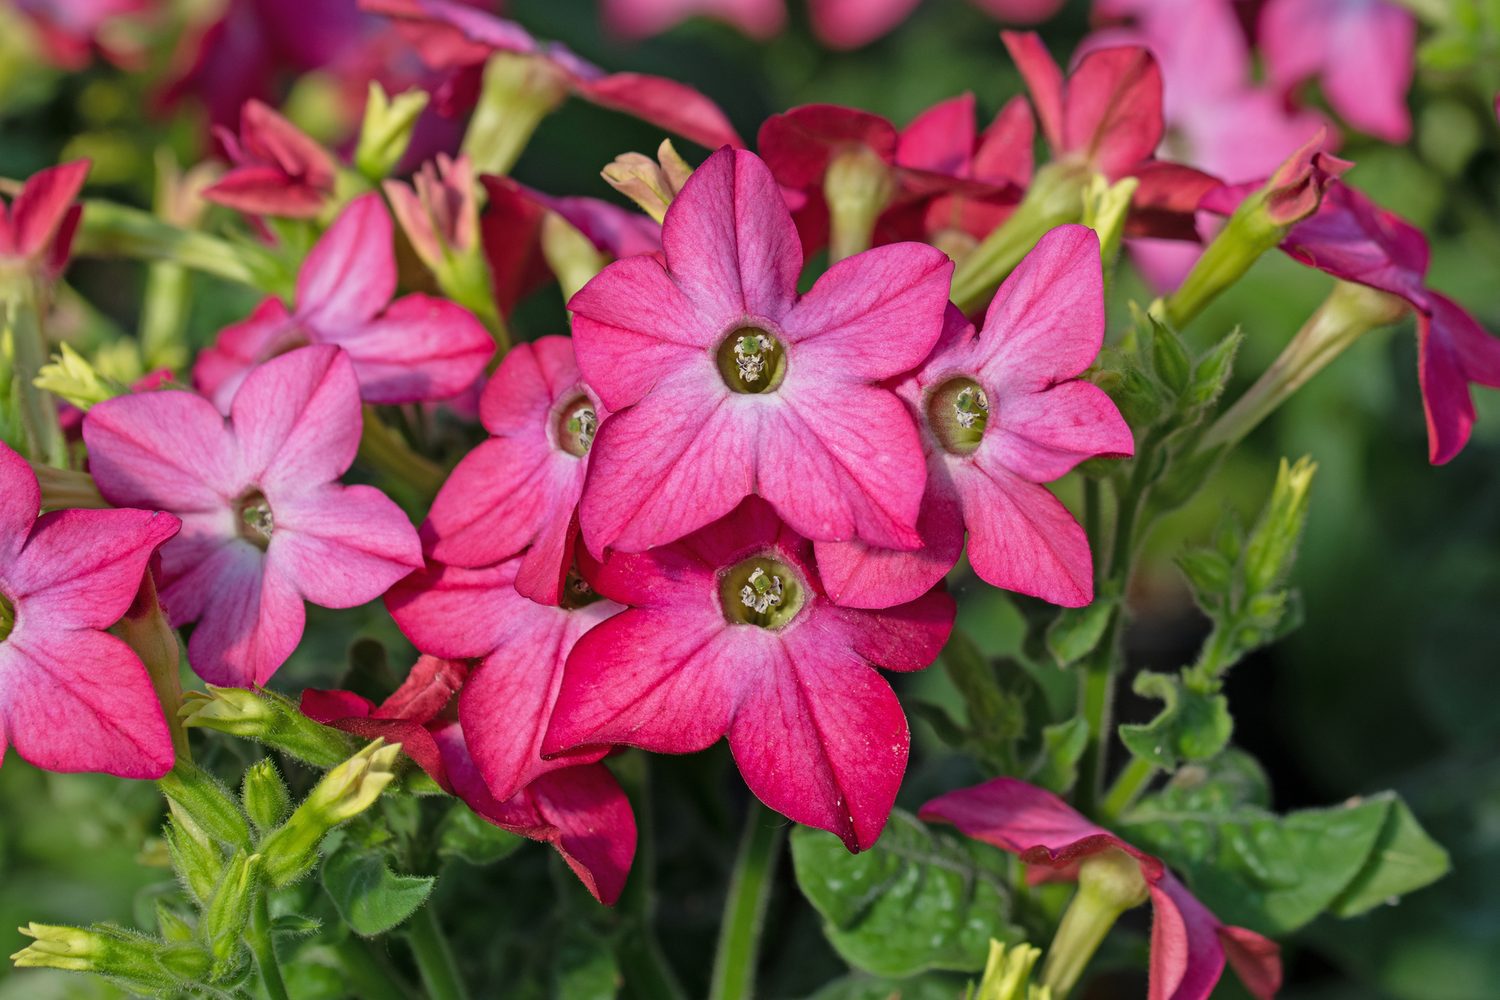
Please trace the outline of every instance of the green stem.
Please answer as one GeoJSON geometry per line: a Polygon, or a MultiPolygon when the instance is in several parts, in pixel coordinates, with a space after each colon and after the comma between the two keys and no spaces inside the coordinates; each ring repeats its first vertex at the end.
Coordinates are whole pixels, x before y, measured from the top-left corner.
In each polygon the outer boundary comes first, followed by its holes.
{"type": "Polygon", "coordinates": [[[635,751],[619,759],[616,774],[631,800],[637,820],[637,848],[630,878],[619,901],[620,910],[628,918],[617,948],[626,995],[641,1000],[686,1000],[686,994],[662,951],[654,931],[655,829],[651,808],[649,760],[642,752],[635,751]]]}
{"type": "Polygon", "coordinates": [[[434,907],[430,903],[419,908],[408,923],[407,936],[429,1000],[467,1000],[468,994],[458,970],[453,953],[437,920],[434,907]]]}
{"type": "Polygon", "coordinates": [[[1116,820],[1128,810],[1148,784],[1156,771],[1156,767],[1143,758],[1134,757],[1125,769],[1116,779],[1101,803],[1099,808],[1101,819],[1107,823],[1116,820]]]}
{"type": "Polygon", "coordinates": [[[394,479],[409,490],[415,500],[425,504],[435,497],[445,478],[445,472],[439,465],[413,451],[397,431],[383,422],[375,409],[368,405],[364,407],[364,428],[357,455],[369,467],[394,479]]]}
{"type": "Polygon", "coordinates": [[[541,121],[555,109],[566,96],[566,85],[546,61],[529,55],[498,53],[490,57],[484,70],[480,99],[464,137],[462,150],[473,161],[476,174],[507,175],[518,160],[541,121]]]}
{"type": "Polygon", "coordinates": [[[375,949],[365,940],[352,935],[331,948],[341,972],[347,980],[351,993],[363,1000],[415,1000],[416,994],[402,979],[383,954],[375,949]]]}
{"type": "Polygon", "coordinates": [[[263,891],[256,893],[256,900],[253,905],[245,937],[255,959],[263,987],[270,1000],[290,1000],[275,951],[267,894],[263,891]]]}
{"type": "Polygon", "coordinates": [[[173,262],[159,261],[150,264],[142,304],[139,335],[143,366],[148,372],[162,367],[178,372],[186,366],[189,354],[186,336],[191,289],[191,281],[186,267],[173,262]]]}
{"type": "Polygon", "coordinates": [[[20,397],[20,409],[29,458],[59,468],[66,468],[66,445],[59,423],[56,399],[52,394],[36,387],[35,380],[42,367],[47,364],[49,355],[45,332],[42,325],[43,293],[31,279],[21,278],[2,303],[13,349],[15,373],[20,397]]]}
{"type": "Polygon", "coordinates": [[[709,995],[712,1000],[746,1000],[753,997],[761,934],[787,824],[757,800],[752,800],[748,810],[743,837],[726,899],[709,995]]]}
{"type": "Polygon", "coordinates": [[[1250,197],[1239,207],[1216,237],[1210,242],[1178,289],[1158,305],[1166,322],[1175,329],[1182,330],[1224,291],[1233,285],[1267,252],[1275,247],[1285,235],[1287,227],[1274,224],[1266,216],[1264,190],[1250,197]]]}

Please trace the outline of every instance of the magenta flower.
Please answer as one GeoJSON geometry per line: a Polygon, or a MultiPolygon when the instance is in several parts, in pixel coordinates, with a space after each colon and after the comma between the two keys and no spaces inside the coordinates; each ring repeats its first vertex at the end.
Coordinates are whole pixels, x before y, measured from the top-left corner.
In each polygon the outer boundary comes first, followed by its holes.
{"type": "Polygon", "coordinates": [[[750,152],[722,150],[698,168],[668,211],[663,228],[664,258],[639,256],[610,264],[572,299],[576,349],[585,380],[613,415],[601,425],[580,510],[584,539],[596,555],[609,546],[632,552],[674,540],[730,512],[751,492],[766,498],[797,532],[818,539],[859,539],[892,547],[914,547],[923,476],[920,439],[901,402],[881,382],[920,364],[940,335],[953,265],[944,253],[928,246],[901,243],[859,254],[835,265],[799,300],[796,289],[804,258],[791,217],[769,169],[750,152]]]}
{"type": "Polygon", "coordinates": [[[1268,0],[1259,16],[1259,40],[1271,81],[1288,91],[1316,77],[1328,102],[1347,122],[1385,141],[1400,144],[1411,136],[1411,121],[1405,98],[1413,77],[1417,22],[1412,12],[1385,0],[1268,0]]]}
{"type": "Polygon", "coordinates": [[[163,548],[162,599],[175,626],[197,621],[187,649],[193,669],[208,682],[229,686],[264,685],[297,646],[304,627],[304,601],[331,608],[348,608],[370,601],[422,563],[417,533],[397,506],[372,486],[342,486],[337,479],[353,462],[362,430],[358,385],[350,357],[332,346],[315,346],[291,352],[255,368],[233,397],[227,420],[207,399],[181,390],[118,397],[92,407],[83,426],[93,474],[101,492],[112,504],[172,510],[182,518],[185,530],[163,548]]]}
{"type": "Polygon", "coordinates": [[[469,673],[464,664],[423,655],[399,690],[378,707],[352,692],[307,690],[302,695],[302,711],[314,720],[371,740],[379,736],[402,744],[402,750],[448,792],[458,796],[485,820],[509,832],[551,844],[594,896],[608,906],[616,901],[628,875],[636,845],[636,828],[630,803],[609,771],[601,764],[572,767],[543,775],[503,803],[490,794],[469,756],[461,726],[453,716],[452,703],[469,673]]]}
{"type": "Polygon", "coordinates": [[[925,804],[918,815],[926,821],[951,823],[966,835],[1019,856],[1024,863],[1044,869],[1040,878],[1075,878],[1077,862],[1097,854],[1118,849],[1136,860],[1150,891],[1154,914],[1151,945],[1149,1000],[1207,1000],[1221,976],[1227,960],[1252,995],[1267,1000],[1280,988],[1282,973],[1278,946],[1250,929],[1224,925],[1177,880],[1159,858],[1146,854],[1084,818],[1055,795],[1013,778],[998,778],[980,785],[951,792],[925,804]]]}
{"type": "Polygon", "coordinates": [[[435,160],[424,163],[409,184],[389,179],[381,185],[393,212],[414,252],[431,271],[438,271],[450,255],[464,255],[479,245],[479,207],[473,166],[467,156],[452,157],[440,152],[435,160]]]}
{"type": "Polygon", "coordinates": [[[18,266],[53,280],[65,269],[82,210],[75,202],[88,173],[90,161],[78,160],[47,168],[30,177],[8,206],[0,198],[0,262],[11,267],[18,266]]]}
{"type": "Polygon", "coordinates": [[[390,17],[428,65],[435,69],[465,72],[479,69],[497,51],[532,58],[538,70],[553,74],[558,84],[576,97],[605,108],[622,112],[711,148],[743,143],[719,107],[695,88],[661,77],[635,73],[609,73],[579,58],[561,44],[538,41],[517,24],[454,0],[360,0],[361,9],[390,17]]]}
{"type": "Polygon", "coordinates": [[[134,45],[118,44],[114,38],[121,23],[151,12],[152,0],[17,0],[16,8],[36,26],[47,59],[60,68],[74,72],[86,69],[96,49],[112,61],[123,64],[134,62],[138,54],[134,45]]]}
{"type": "Polygon", "coordinates": [[[125,614],[135,597],[154,551],[180,529],[177,517],[145,510],[60,510],[38,517],[41,495],[36,476],[22,457],[0,443],[0,761],[8,744],[33,765],[58,772],[97,771],[130,778],[158,779],[173,767],[174,754],[169,732],[147,671],[129,645],[105,631],[125,614]]]}
{"type": "Polygon", "coordinates": [[[811,545],[781,522],[767,503],[751,497],[736,512],[678,543],[640,554],[612,554],[592,577],[597,592],[630,608],[584,634],[569,657],[542,752],[554,754],[580,747],[619,743],[665,753],[699,752],[725,736],[746,784],[765,804],[798,822],[835,832],[852,851],[870,848],[884,827],[905,770],[910,734],[898,699],[873,667],[907,671],[926,668],[949,636],[955,609],[951,598],[937,590],[899,608],[875,612],[839,608],[827,600],[813,564],[811,545]]]}
{"type": "Polygon", "coordinates": [[[834,601],[858,607],[886,607],[913,599],[940,581],[961,556],[967,527],[969,560],[976,574],[993,585],[1067,606],[1085,606],[1093,600],[1092,558],[1085,533],[1063,504],[1041,484],[1059,478],[1088,457],[1132,455],[1133,436],[1113,402],[1100,388],[1078,377],[1093,363],[1102,345],[1105,321],[1098,236],[1086,226],[1069,225],[1048,232],[1000,288],[978,335],[956,310],[950,310],[947,332],[929,360],[897,387],[922,430],[928,466],[927,485],[918,524],[923,543],[916,551],[892,551],[857,542],[819,542],[815,548],[824,584],[834,601]]]}
{"type": "Polygon", "coordinates": [[[416,293],[391,301],[397,282],[392,220],[378,194],[366,194],[352,201],[308,254],[298,278],[295,307],[290,310],[276,297],[265,299],[249,318],[222,331],[215,345],[201,353],[194,368],[194,383],[223,410],[254,366],[299,346],[327,343],[344,349],[352,360],[363,400],[371,403],[392,404],[448,399],[466,390],[480,376],[493,351],[493,341],[476,317],[450,301],[416,293]]]}
{"type": "Polygon", "coordinates": [[[513,348],[489,381],[480,402],[480,419],[493,438],[474,449],[455,468],[434,502],[422,531],[430,556],[438,562],[464,567],[490,566],[523,552],[514,585],[521,594],[546,605],[560,602],[576,536],[578,500],[582,496],[589,452],[599,425],[609,414],[581,380],[570,339],[554,335],[513,348]]]}
{"type": "Polygon", "coordinates": [[[319,144],[270,107],[257,100],[249,100],[242,108],[238,135],[219,125],[214,132],[232,166],[223,177],[203,190],[203,198],[250,215],[265,215],[298,218],[317,218],[333,200],[337,167],[331,155],[319,144]]]}
{"type": "Polygon", "coordinates": [[[617,605],[600,599],[579,578],[572,579],[560,605],[542,605],[522,596],[514,589],[521,563],[515,559],[492,567],[469,569],[433,564],[399,584],[387,596],[387,605],[400,628],[422,652],[452,658],[483,658],[460,699],[459,714],[477,768],[496,799],[506,800],[541,776],[566,767],[598,761],[605,753],[601,747],[544,760],[541,749],[562,681],[565,661],[581,635],[622,609],[617,605]]]}

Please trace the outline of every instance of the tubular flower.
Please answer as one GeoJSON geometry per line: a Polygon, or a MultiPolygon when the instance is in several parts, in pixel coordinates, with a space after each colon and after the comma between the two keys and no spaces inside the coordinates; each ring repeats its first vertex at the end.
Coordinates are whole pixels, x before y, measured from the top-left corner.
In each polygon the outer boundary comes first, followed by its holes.
{"type": "Polygon", "coordinates": [[[923,477],[920,439],[900,400],[881,382],[922,363],[941,332],[952,266],[946,255],[929,246],[898,244],[858,254],[834,266],[799,300],[796,286],[804,261],[795,227],[770,171],[751,153],[723,149],[698,169],[668,210],[663,228],[664,261],[644,255],[613,263],[572,298],[576,352],[585,380],[612,414],[599,429],[580,512],[584,539],[596,556],[608,547],[635,552],[676,539],[730,512],[751,492],[762,496],[800,534],[822,540],[858,538],[892,547],[914,548],[923,477]]]}
{"type": "Polygon", "coordinates": [[[469,672],[463,664],[430,656],[420,657],[403,685],[378,707],[353,692],[306,690],[300,707],[311,719],[369,740],[382,736],[395,743],[442,788],[464,800],[478,815],[501,829],[552,845],[595,897],[608,906],[615,902],[629,873],[636,842],[636,827],[629,801],[607,769],[601,764],[572,767],[539,777],[505,801],[496,800],[477,773],[451,706],[469,672]]]}
{"type": "Polygon", "coordinates": [[[934,591],[902,607],[872,613],[836,607],[826,598],[814,565],[810,543],[782,523],[767,503],[750,497],[733,514],[677,543],[640,554],[613,553],[591,577],[597,592],[630,608],[583,635],[570,654],[542,752],[552,755],[580,747],[621,744],[667,753],[694,753],[725,737],[748,787],[764,803],[795,821],[837,833],[852,852],[871,847],[885,825],[905,768],[910,734],[898,699],[873,667],[906,671],[923,669],[934,660],[951,630],[955,605],[946,594],[934,591]]]}
{"type": "Polygon", "coordinates": [[[391,301],[397,282],[392,220],[378,194],[366,194],[351,202],[309,253],[298,277],[295,306],[290,310],[276,297],[265,299],[249,318],[222,331],[215,345],[201,353],[193,371],[196,386],[224,409],[255,365],[307,344],[331,344],[347,352],[358,378],[361,398],[370,403],[393,404],[448,399],[465,391],[481,375],[495,345],[476,317],[450,301],[416,293],[391,301]]]}
{"type": "Polygon", "coordinates": [[[1014,854],[1033,869],[1033,879],[1076,878],[1079,862],[1108,851],[1120,851],[1136,861],[1149,890],[1154,912],[1151,946],[1149,1000],[1207,1000],[1221,976],[1227,960],[1251,994],[1264,1000],[1276,994],[1283,976],[1276,944],[1245,928],[1224,925],[1177,880],[1161,860],[1143,852],[1084,818],[1055,795],[1013,778],[998,778],[980,785],[948,793],[925,804],[918,814],[925,821],[951,823],[967,836],[1014,854]]]}
{"type": "Polygon", "coordinates": [[[330,153],[273,109],[258,100],[249,100],[242,108],[238,135],[223,127],[215,127],[215,134],[233,167],[201,193],[205,199],[247,214],[316,219],[333,199],[337,167],[330,153]]]}
{"type": "Polygon", "coordinates": [[[18,266],[51,280],[56,278],[66,266],[82,210],[75,202],[91,166],[85,159],[62,164],[42,170],[28,179],[8,206],[0,199],[0,271],[18,266]]]}
{"type": "Polygon", "coordinates": [[[56,772],[98,771],[130,778],[158,778],[173,767],[174,755],[170,735],[146,668],[126,643],[105,631],[130,609],[154,551],[180,529],[177,517],[145,510],[59,510],[38,517],[41,495],[36,477],[22,457],[0,443],[0,759],[8,744],[33,765],[56,772]]]}
{"type": "Polygon", "coordinates": [[[977,575],[993,585],[1068,606],[1083,606],[1093,601],[1092,560],[1085,533],[1060,501],[1040,484],[1059,478],[1081,461],[1096,456],[1128,456],[1134,452],[1131,432],[1112,401],[1101,389],[1078,376],[1093,363],[1101,347],[1105,322],[1098,238],[1088,227],[1069,225],[1050,231],[1002,285],[979,333],[952,309],[944,338],[929,360],[896,389],[922,429],[929,469],[918,527],[923,547],[909,552],[880,549],[859,542],[817,543],[818,562],[827,591],[839,603],[862,607],[885,607],[915,598],[939,581],[961,556],[967,528],[969,559],[977,575]]]}
{"type": "Polygon", "coordinates": [[[210,402],[191,392],[165,391],[117,397],[90,409],[83,430],[98,488],[112,504],[170,509],[184,520],[184,531],[163,548],[162,599],[175,626],[197,621],[188,646],[190,665],[206,681],[224,686],[264,685],[297,646],[304,627],[304,600],[325,607],[351,607],[372,600],[421,563],[418,535],[398,507],[372,486],[341,486],[337,478],[351,466],[362,430],[357,381],[350,358],[332,346],[316,346],[294,351],[255,368],[233,397],[227,420],[210,402]]]}

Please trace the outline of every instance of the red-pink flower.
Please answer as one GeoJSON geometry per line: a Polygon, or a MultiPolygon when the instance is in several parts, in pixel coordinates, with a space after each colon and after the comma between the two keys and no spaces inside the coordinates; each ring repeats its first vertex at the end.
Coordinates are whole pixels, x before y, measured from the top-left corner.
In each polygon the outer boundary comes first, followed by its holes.
{"type": "Polygon", "coordinates": [[[565,661],[581,635],[622,609],[597,595],[575,577],[559,605],[542,605],[522,596],[515,589],[520,560],[513,560],[491,567],[468,569],[435,564],[403,581],[387,595],[387,604],[399,627],[422,652],[450,658],[483,658],[466,686],[458,708],[469,747],[488,788],[503,801],[542,775],[567,767],[599,760],[605,753],[601,747],[544,760],[540,751],[561,685],[565,661]]]}
{"type": "Polygon", "coordinates": [[[85,69],[96,49],[116,63],[132,62],[139,55],[135,46],[118,44],[114,36],[120,23],[151,12],[152,0],[17,0],[15,7],[37,27],[47,60],[64,69],[75,72],[85,69]]]}
{"type": "Polygon", "coordinates": [[[82,210],[75,202],[89,170],[89,160],[78,160],[45,169],[30,177],[8,206],[0,198],[0,263],[23,266],[49,278],[56,278],[66,265],[82,210]]]}
{"type": "Polygon", "coordinates": [[[733,514],[677,543],[638,554],[613,553],[591,577],[597,592],[630,608],[583,635],[570,655],[542,752],[552,754],[590,745],[623,744],[666,753],[697,752],[725,737],[748,787],[768,806],[799,822],[837,833],[851,850],[864,850],[876,841],[889,815],[905,769],[910,735],[899,701],[874,666],[903,671],[923,669],[933,661],[951,630],[955,604],[937,590],[910,604],[879,613],[840,608],[828,601],[817,576],[810,543],[785,526],[766,502],[751,497],[733,514]]]}
{"type": "Polygon", "coordinates": [[[444,789],[461,798],[483,819],[509,832],[551,844],[594,896],[607,905],[615,903],[629,874],[636,842],[636,828],[630,803],[609,771],[601,763],[548,772],[503,802],[493,796],[480,777],[467,750],[463,733],[451,706],[470,671],[461,663],[422,655],[401,687],[378,707],[352,692],[307,690],[302,694],[302,712],[317,721],[371,740],[379,736],[396,743],[444,789]]]}
{"type": "Polygon", "coordinates": [[[408,184],[397,180],[388,180],[381,184],[393,212],[413,250],[430,270],[437,271],[450,254],[466,254],[479,245],[479,209],[476,184],[472,163],[467,156],[452,157],[440,152],[435,160],[424,163],[408,184]]]}
{"type": "Polygon", "coordinates": [[[219,180],[202,191],[206,199],[247,214],[316,219],[333,199],[337,167],[330,153],[269,106],[257,100],[248,100],[241,110],[238,136],[225,127],[215,126],[215,134],[232,166],[219,180]]]}
{"type": "Polygon", "coordinates": [[[1258,35],[1270,79],[1286,91],[1316,77],[1328,102],[1347,122],[1387,142],[1404,143],[1411,134],[1411,121],[1405,98],[1413,76],[1417,21],[1411,12],[1385,0],[1269,0],[1261,11],[1258,35]]]}
{"type": "Polygon", "coordinates": [[[61,510],[38,517],[41,497],[36,477],[21,456],[0,443],[0,760],[8,744],[37,767],[60,772],[99,771],[129,778],[158,778],[173,767],[174,755],[169,732],[147,671],[130,647],[105,631],[125,614],[134,599],[154,550],[179,530],[177,517],[145,510],[61,510]]]}
{"type": "Polygon", "coordinates": [[[599,424],[609,414],[582,381],[568,337],[552,336],[514,347],[488,382],[480,402],[480,420],[493,437],[470,452],[453,471],[434,502],[422,531],[430,556],[438,562],[465,567],[489,566],[523,553],[517,572],[516,590],[542,604],[556,604],[562,599],[564,579],[572,560],[578,500],[582,495],[590,450],[599,424]]]}
{"type": "Polygon", "coordinates": [[[366,194],[351,202],[308,254],[298,277],[295,306],[290,310],[276,297],[267,298],[249,318],[222,331],[215,345],[201,353],[194,369],[194,382],[224,409],[254,365],[306,344],[330,344],[344,349],[352,360],[363,400],[381,405],[448,399],[466,390],[480,375],[493,352],[493,341],[476,317],[450,301],[416,293],[391,301],[397,282],[392,220],[378,194],[366,194]]]}
{"type": "Polygon", "coordinates": [[[953,309],[945,336],[926,363],[897,387],[922,429],[928,465],[927,485],[918,526],[924,546],[910,553],[876,548],[859,542],[817,543],[817,557],[825,587],[837,602],[862,607],[885,607],[915,598],[939,581],[960,557],[967,527],[969,560],[976,574],[991,584],[1067,606],[1084,606],[1093,600],[1092,558],[1084,532],[1063,504],[1041,484],[1059,478],[1083,460],[1100,455],[1127,456],[1133,453],[1132,434],[1112,401],[1100,388],[1078,377],[1093,363],[1101,347],[1105,321],[1098,237],[1087,226],[1063,226],[1048,233],[999,289],[979,334],[953,309]]]}
{"type": "Polygon", "coordinates": [[[922,362],[941,333],[952,267],[946,255],[928,245],[896,244],[859,254],[832,266],[803,298],[796,294],[804,257],[789,212],[769,169],[748,151],[721,150],[696,171],[668,211],[663,228],[664,258],[637,256],[610,265],[572,299],[576,349],[585,380],[612,414],[597,436],[580,513],[584,539],[597,555],[608,546],[633,552],[676,539],[726,514],[753,492],[767,499],[793,528],[812,539],[860,539],[893,547],[914,547],[924,474],[920,439],[900,400],[882,382],[922,362]]]}
{"type": "Polygon", "coordinates": [[[291,352],[255,368],[234,395],[227,420],[208,400],[186,391],[163,391],[115,398],[92,407],[83,424],[92,472],[102,494],[113,504],[169,510],[183,518],[184,530],[163,548],[162,600],[175,626],[197,621],[187,649],[193,669],[207,681],[226,686],[263,685],[298,645],[304,627],[304,602],[342,609],[371,601],[422,562],[417,534],[401,510],[373,486],[342,486],[337,480],[353,462],[362,430],[358,385],[350,358],[332,346],[315,346],[291,352]]]}
{"type": "Polygon", "coordinates": [[[1161,860],[1143,852],[1084,818],[1053,794],[1012,778],[998,778],[977,786],[951,792],[925,804],[919,814],[924,820],[951,823],[966,835],[1019,856],[1028,865],[1043,868],[1042,878],[1072,878],[1080,860],[1115,849],[1135,858],[1150,891],[1154,912],[1148,997],[1152,1000],[1207,1000],[1221,976],[1227,960],[1251,994],[1264,1000],[1277,992],[1283,975],[1277,945],[1245,928],[1224,925],[1176,879],[1161,860]]]}
{"type": "Polygon", "coordinates": [[[362,9],[391,17],[425,62],[434,69],[470,72],[482,66],[491,55],[498,52],[531,57],[539,68],[553,74],[559,86],[585,101],[630,115],[710,148],[743,144],[725,115],[712,101],[694,88],[666,78],[636,73],[608,73],[573,54],[563,45],[538,41],[517,24],[454,0],[360,0],[362,9]]]}

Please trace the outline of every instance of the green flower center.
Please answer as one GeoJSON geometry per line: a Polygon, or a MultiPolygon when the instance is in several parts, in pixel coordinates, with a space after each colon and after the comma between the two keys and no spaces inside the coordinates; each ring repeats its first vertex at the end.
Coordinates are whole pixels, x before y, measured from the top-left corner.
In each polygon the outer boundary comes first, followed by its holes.
{"type": "Polygon", "coordinates": [[[560,448],[574,457],[583,457],[589,452],[599,425],[597,413],[591,400],[586,396],[580,396],[561,409],[557,418],[556,439],[560,448]]]}
{"type": "Polygon", "coordinates": [[[966,455],[977,450],[987,427],[990,414],[988,397],[980,385],[971,378],[959,377],[949,380],[938,387],[929,397],[927,409],[928,421],[943,448],[951,454],[966,455]]]}
{"type": "Polygon", "coordinates": [[[267,549],[274,530],[274,517],[270,504],[259,491],[251,491],[239,500],[237,524],[239,536],[263,550],[267,549]]]}
{"type": "Polygon", "coordinates": [[[725,383],[736,393],[755,394],[773,391],[780,385],[785,375],[786,357],[783,345],[770,333],[757,327],[745,326],[732,331],[722,342],[717,352],[717,364],[725,383]]]}
{"type": "Polygon", "coordinates": [[[759,556],[744,560],[722,574],[720,581],[720,596],[726,620],[734,624],[746,624],[776,630],[791,623],[805,604],[804,588],[796,571],[773,557],[759,556]]]}
{"type": "Polygon", "coordinates": [[[0,592],[0,643],[4,642],[14,630],[16,619],[15,607],[4,594],[0,592]]]}

